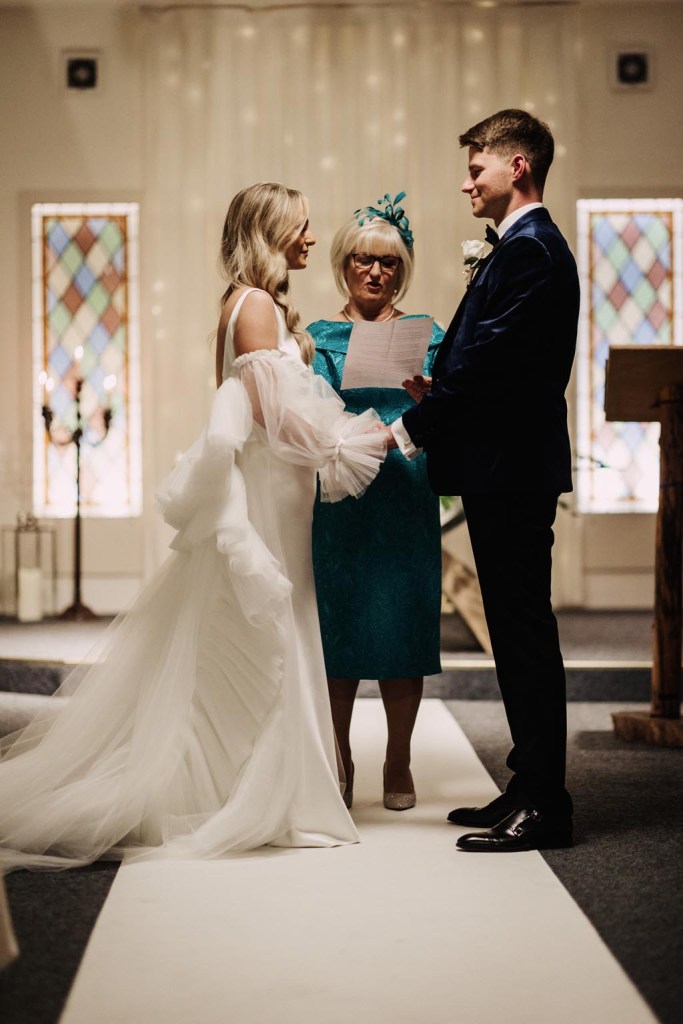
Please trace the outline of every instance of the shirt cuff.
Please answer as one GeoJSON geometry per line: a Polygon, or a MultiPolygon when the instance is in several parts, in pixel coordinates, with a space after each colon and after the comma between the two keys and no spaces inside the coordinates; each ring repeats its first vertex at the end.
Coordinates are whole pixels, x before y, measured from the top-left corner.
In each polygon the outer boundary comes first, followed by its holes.
{"type": "Polygon", "coordinates": [[[408,432],[403,423],[401,417],[390,424],[390,428],[401,452],[410,462],[422,453],[422,449],[415,446],[408,432]]]}

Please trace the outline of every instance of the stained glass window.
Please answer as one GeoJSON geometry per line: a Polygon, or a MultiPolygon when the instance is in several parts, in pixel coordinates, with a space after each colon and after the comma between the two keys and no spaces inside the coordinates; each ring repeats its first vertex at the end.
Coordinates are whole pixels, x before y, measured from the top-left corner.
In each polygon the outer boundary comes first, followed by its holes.
{"type": "Polygon", "coordinates": [[[579,508],[586,512],[655,512],[658,506],[659,424],[607,422],[604,415],[605,367],[610,345],[683,345],[683,200],[582,200],[578,202],[578,259],[582,285],[582,307],[577,364],[578,433],[577,438],[579,508]]]}
{"type": "Polygon", "coordinates": [[[73,516],[76,502],[76,445],[70,441],[77,424],[79,402],[82,427],[80,481],[82,515],[113,516],[140,515],[141,501],[140,373],[138,331],[138,204],[35,204],[32,209],[34,401],[34,512],[44,516],[73,516]],[[43,409],[51,420],[52,441],[47,437],[43,409]]]}

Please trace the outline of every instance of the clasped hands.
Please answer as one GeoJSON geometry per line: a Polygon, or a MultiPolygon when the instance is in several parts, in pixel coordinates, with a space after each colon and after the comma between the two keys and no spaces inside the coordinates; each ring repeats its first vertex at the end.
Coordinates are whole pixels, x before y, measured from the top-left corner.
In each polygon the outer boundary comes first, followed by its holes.
{"type": "MultiPolygon", "coordinates": [[[[416,375],[403,381],[402,385],[414,401],[419,402],[431,390],[432,378],[422,375],[416,375]]],[[[384,431],[388,451],[398,447],[397,443],[390,426],[383,424],[377,428],[384,431]]]]}

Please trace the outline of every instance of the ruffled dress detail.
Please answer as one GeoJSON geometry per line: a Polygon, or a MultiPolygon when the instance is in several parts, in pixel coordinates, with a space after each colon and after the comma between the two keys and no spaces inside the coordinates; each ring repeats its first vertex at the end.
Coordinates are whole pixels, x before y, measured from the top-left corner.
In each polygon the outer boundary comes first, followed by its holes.
{"type": "Polygon", "coordinates": [[[311,521],[317,474],[327,501],[364,493],[384,458],[384,442],[373,413],[349,417],[339,397],[304,365],[280,315],[278,348],[235,358],[231,336],[246,290],[235,307],[226,335],[224,374],[205,430],[161,485],[157,497],[165,519],[177,530],[170,557],[133,606],[108,628],[90,664],[76,670],[28,727],[3,741],[0,768],[0,868],[62,868],[85,864],[101,857],[217,857],[262,846],[331,846],[356,842],[359,836],[342,800],[326,683],[311,562],[311,521]]]}

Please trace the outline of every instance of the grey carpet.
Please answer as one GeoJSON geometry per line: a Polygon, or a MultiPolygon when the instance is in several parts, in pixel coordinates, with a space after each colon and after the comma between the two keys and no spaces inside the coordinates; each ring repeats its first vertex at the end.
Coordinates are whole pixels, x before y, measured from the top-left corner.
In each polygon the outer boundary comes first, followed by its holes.
{"type": "Polygon", "coordinates": [[[21,955],[0,977],[0,1021],[4,1024],[57,1024],[93,927],[113,882],[118,864],[101,862],[79,870],[51,873],[20,871],[10,874],[5,881],[12,919],[21,955]]]}
{"type": "MultiPolygon", "coordinates": [[[[563,656],[566,660],[617,661],[652,661],[652,644],[653,613],[649,611],[628,610],[614,611],[563,609],[556,612],[563,656]]],[[[459,653],[463,658],[470,656],[472,651],[481,651],[478,643],[458,614],[442,616],[441,623],[442,651],[459,653]]]]}
{"type": "Polygon", "coordinates": [[[0,660],[0,692],[23,693],[31,693],[43,695],[50,695],[58,688],[70,668],[58,662],[28,662],[15,659],[4,659],[0,660]]]}
{"type": "MultiPolygon", "coordinates": [[[[683,750],[624,743],[613,736],[610,711],[626,709],[624,705],[590,704],[569,704],[568,784],[575,803],[576,846],[569,850],[546,851],[543,856],[594,926],[663,1024],[680,1024],[683,1014],[683,799],[683,750]]],[[[447,705],[458,721],[501,790],[510,776],[504,764],[509,748],[509,735],[501,702],[446,701],[447,705]]],[[[598,1024],[620,1024],[602,1020],[598,1024]]]]}

